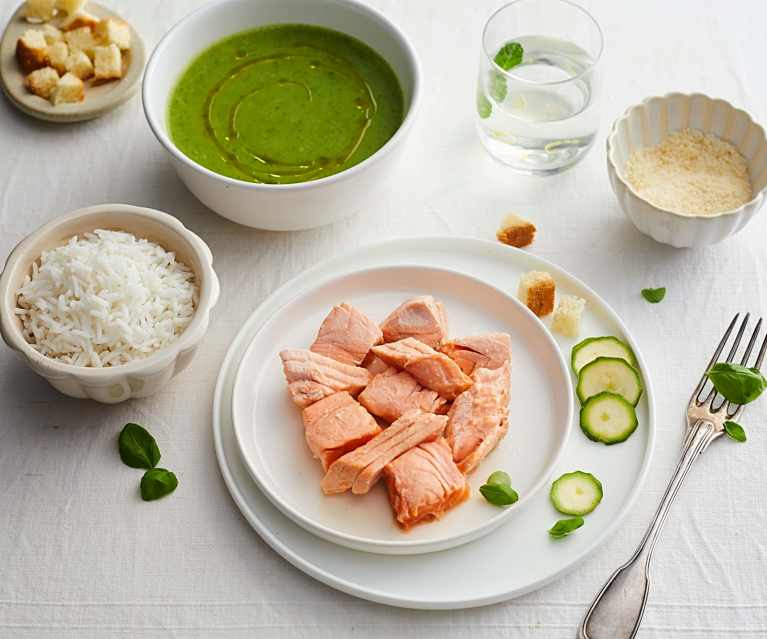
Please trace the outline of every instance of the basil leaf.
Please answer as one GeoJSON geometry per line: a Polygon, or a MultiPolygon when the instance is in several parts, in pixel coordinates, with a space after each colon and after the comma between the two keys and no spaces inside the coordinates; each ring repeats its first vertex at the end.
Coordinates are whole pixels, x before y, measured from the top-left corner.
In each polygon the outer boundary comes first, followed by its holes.
{"type": "Polygon", "coordinates": [[[506,99],[508,92],[508,87],[506,83],[506,78],[499,72],[495,70],[492,70],[490,76],[488,91],[490,95],[496,102],[501,103],[506,99]]]}
{"type": "Polygon", "coordinates": [[[707,375],[712,382],[716,390],[731,402],[739,404],[747,404],[758,398],[767,386],[767,381],[758,369],[752,369],[736,364],[720,362],[716,364],[708,371],[707,375]]]}
{"type": "Polygon", "coordinates": [[[511,481],[510,477],[506,472],[502,471],[495,471],[490,475],[486,481],[486,485],[494,485],[511,486],[511,481]]]}
{"type": "Polygon", "coordinates": [[[642,289],[641,293],[645,300],[651,303],[656,304],[660,302],[665,298],[666,294],[666,287],[660,288],[648,288],[642,289]]]}
{"type": "Polygon", "coordinates": [[[480,487],[480,492],[487,501],[492,504],[499,507],[511,505],[518,501],[519,497],[517,492],[508,485],[490,484],[486,484],[480,487]]]}
{"type": "Polygon", "coordinates": [[[581,516],[572,518],[559,520],[548,531],[549,535],[555,538],[562,538],[568,535],[575,530],[584,525],[584,520],[581,516]]]}
{"type": "Polygon", "coordinates": [[[739,442],[746,442],[747,440],[746,434],[743,428],[738,424],[734,422],[730,421],[724,421],[724,428],[727,435],[732,439],[739,442]]]}
{"type": "Polygon", "coordinates": [[[477,110],[479,117],[483,119],[487,119],[492,113],[492,104],[482,92],[478,90],[477,97],[477,110]]]}
{"type": "Polygon", "coordinates": [[[524,50],[521,44],[512,41],[504,45],[497,53],[494,58],[494,62],[500,67],[505,70],[508,70],[520,64],[522,61],[524,50]]]}
{"type": "Polygon", "coordinates": [[[159,499],[173,492],[179,484],[176,475],[172,472],[162,468],[153,468],[145,473],[141,480],[140,487],[141,496],[144,501],[151,501],[159,499]]]}
{"type": "Polygon", "coordinates": [[[161,457],[157,443],[150,433],[140,425],[133,423],[127,423],[119,435],[118,444],[120,458],[125,464],[133,468],[151,469],[156,466],[161,457]]]}

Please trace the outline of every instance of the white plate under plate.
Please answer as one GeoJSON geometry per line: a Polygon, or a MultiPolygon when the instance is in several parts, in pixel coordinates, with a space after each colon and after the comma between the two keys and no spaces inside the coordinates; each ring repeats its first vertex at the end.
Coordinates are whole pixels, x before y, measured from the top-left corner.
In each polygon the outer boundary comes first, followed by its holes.
{"type": "MultiPolygon", "coordinates": [[[[249,523],[274,550],[305,573],[337,589],[379,603],[419,609],[451,609],[491,604],[528,593],[565,574],[603,543],[625,517],[644,483],[656,435],[652,386],[640,350],[618,317],[599,296],[565,271],[536,256],[492,242],[459,238],[427,237],[392,241],[356,249],[305,271],[266,300],[247,321],[231,345],[223,364],[215,392],[213,419],[215,449],[222,473],[231,495],[249,523]],[[534,269],[549,271],[556,279],[560,293],[578,294],[589,302],[582,335],[614,334],[630,342],[645,373],[645,394],[638,406],[639,428],[626,443],[607,448],[586,439],[577,427],[572,429],[565,451],[555,469],[555,475],[579,468],[595,473],[604,483],[605,495],[600,507],[587,517],[586,525],[564,540],[551,540],[545,531],[558,517],[543,490],[520,514],[482,539],[445,551],[405,557],[388,556],[352,550],[318,538],[287,518],[267,499],[252,480],[239,453],[234,434],[231,407],[234,378],[244,351],[261,326],[296,293],[314,286],[317,281],[355,269],[406,263],[457,269],[487,280],[500,288],[514,289],[521,273],[534,269]],[[488,554],[488,547],[508,550],[488,554]]],[[[564,355],[568,355],[572,341],[560,340],[564,355]]]]}
{"type": "Polygon", "coordinates": [[[242,359],[236,378],[232,404],[235,432],[244,461],[258,486],[280,510],[300,525],[323,538],[354,549],[387,554],[412,554],[446,549],[485,535],[511,516],[516,516],[547,482],[568,438],[573,416],[572,387],[568,365],[547,328],[519,301],[484,281],[452,270],[416,265],[401,265],[353,271],[324,281],[300,293],[271,316],[252,339],[242,359]],[[325,496],[320,489],[322,467],[311,455],[305,443],[301,411],[290,401],[278,352],[288,348],[307,348],[313,341],[319,325],[334,303],[350,302],[378,323],[404,300],[429,293],[442,302],[447,311],[451,337],[495,332],[509,332],[512,336],[512,396],[509,434],[471,476],[472,498],[439,520],[404,532],[395,524],[382,481],[365,497],[348,494],[325,496]],[[487,503],[477,492],[487,476],[498,468],[510,473],[521,500],[513,506],[502,510],[487,503]]]}

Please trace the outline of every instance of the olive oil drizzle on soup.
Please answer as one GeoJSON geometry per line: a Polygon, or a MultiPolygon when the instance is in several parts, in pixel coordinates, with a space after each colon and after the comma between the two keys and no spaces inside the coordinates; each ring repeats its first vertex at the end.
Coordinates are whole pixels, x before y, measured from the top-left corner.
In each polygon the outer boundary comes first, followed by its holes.
{"type": "Polygon", "coordinates": [[[309,181],[337,173],[362,161],[377,151],[394,135],[403,120],[404,102],[401,88],[394,72],[383,58],[362,42],[337,31],[309,25],[287,24],[268,26],[234,35],[218,42],[200,54],[183,73],[171,97],[168,116],[171,137],[179,149],[194,161],[222,175],[258,183],[282,184],[309,181]]]}

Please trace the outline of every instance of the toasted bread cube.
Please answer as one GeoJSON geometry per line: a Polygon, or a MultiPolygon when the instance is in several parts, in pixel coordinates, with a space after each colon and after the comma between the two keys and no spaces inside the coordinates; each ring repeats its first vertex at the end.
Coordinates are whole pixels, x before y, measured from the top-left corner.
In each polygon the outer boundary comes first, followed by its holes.
{"type": "Polygon", "coordinates": [[[47,56],[48,60],[48,64],[61,74],[67,73],[66,62],[69,55],[69,49],[66,43],[62,42],[56,42],[48,47],[47,56]]]}
{"type": "Polygon", "coordinates": [[[88,79],[94,75],[94,67],[92,62],[88,56],[82,51],[77,51],[70,54],[66,61],[66,71],[74,75],[82,80],[88,79]]]}
{"type": "Polygon", "coordinates": [[[27,21],[35,23],[47,22],[52,19],[55,13],[56,0],[27,0],[25,7],[25,17],[27,21]]]}
{"type": "Polygon", "coordinates": [[[552,323],[552,331],[556,332],[564,336],[573,338],[577,337],[580,331],[580,326],[582,315],[587,302],[583,299],[575,296],[563,296],[560,300],[554,315],[552,323]]]}
{"type": "Polygon", "coordinates": [[[534,224],[514,214],[510,214],[504,218],[500,229],[496,232],[496,236],[499,241],[503,243],[514,247],[521,248],[528,246],[533,242],[536,232],[536,228],[534,224]]]}
{"type": "Polygon", "coordinates": [[[131,31],[129,25],[124,21],[112,18],[107,18],[100,21],[93,31],[103,44],[115,44],[122,50],[128,50],[131,46],[131,31]]]}
{"type": "Polygon", "coordinates": [[[95,48],[95,58],[94,62],[95,68],[95,74],[94,76],[96,80],[103,80],[118,79],[122,77],[122,58],[120,50],[114,43],[104,47],[100,46],[95,48]]]}
{"type": "Polygon", "coordinates": [[[53,104],[80,102],[84,100],[85,88],[84,84],[81,79],[71,73],[68,73],[59,79],[56,89],[53,94],[52,99],[53,104]]]}
{"type": "Polygon", "coordinates": [[[68,15],[74,14],[81,10],[86,4],[87,0],[56,0],[56,7],[64,12],[68,15]]]}
{"type": "Polygon", "coordinates": [[[42,31],[29,29],[17,40],[16,55],[17,59],[21,68],[26,74],[47,65],[47,44],[42,31]]]}
{"type": "Polygon", "coordinates": [[[84,51],[89,57],[93,58],[95,53],[95,49],[98,44],[89,26],[80,28],[65,32],[64,37],[67,43],[72,51],[84,51]]]}
{"type": "Polygon", "coordinates": [[[87,27],[93,30],[99,23],[99,18],[85,11],[78,11],[67,16],[61,23],[61,29],[65,31],[75,30],[83,27],[87,27]]]}
{"type": "Polygon", "coordinates": [[[64,39],[63,33],[56,27],[51,24],[44,24],[42,27],[43,34],[46,41],[49,46],[57,42],[62,42],[64,39]]]}
{"type": "Polygon", "coordinates": [[[525,274],[520,278],[518,293],[519,299],[534,313],[539,317],[548,315],[553,312],[555,299],[556,286],[552,277],[548,272],[538,271],[532,271],[525,274]]]}
{"type": "Polygon", "coordinates": [[[49,99],[56,89],[59,79],[59,74],[53,67],[43,67],[32,72],[25,78],[25,84],[29,91],[45,99],[49,99]]]}

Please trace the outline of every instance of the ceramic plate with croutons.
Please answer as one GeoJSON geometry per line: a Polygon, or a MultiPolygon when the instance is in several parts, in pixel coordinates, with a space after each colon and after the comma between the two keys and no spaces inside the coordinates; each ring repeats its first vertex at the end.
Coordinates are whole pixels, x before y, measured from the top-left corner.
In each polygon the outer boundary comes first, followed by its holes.
{"type": "Polygon", "coordinates": [[[145,62],[145,51],[140,37],[131,25],[103,6],[83,0],[26,0],[11,17],[0,42],[0,85],[12,103],[27,114],[42,120],[61,123],[82,121],[97,118],[126,101],[136,92],[145,62]]]}

